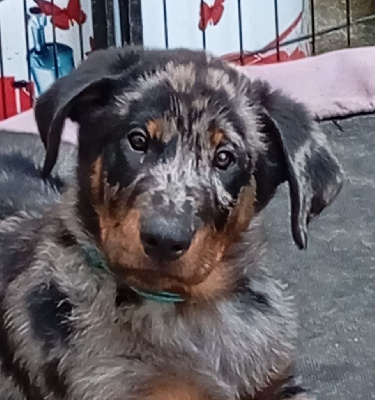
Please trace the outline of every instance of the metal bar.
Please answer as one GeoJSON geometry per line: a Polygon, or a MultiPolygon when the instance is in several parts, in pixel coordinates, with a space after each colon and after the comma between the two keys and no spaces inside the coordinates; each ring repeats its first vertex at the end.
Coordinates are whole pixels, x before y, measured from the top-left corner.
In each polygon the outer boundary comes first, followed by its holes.
{"type": "MultiPolygon", "coordinates": [[[[80,23],[78,24],[79,34],[80,52],[81,61],[84,60],[85,52],[84,53],[83,35],[83,31],[82,24],[80,23]]],[[[82,9],[81,6],[81,0],[79,0],[79,6],[80,10],[82,9]]]]}
{"type": "Polygon", "coordinates": [[[142,13],[141,0],[119,0],[120,19],[121,29],[122,42],[131,45],[143,45],[143,36],[142,13]]]}
{"type": "Polygon", "coordinates": [[[129,13],[129,0],[118,0],[119,2],[120,24],[122,45],[126,44],[130,44],[130,34],[129,13]]]}
{"type": "Polygon", "coordinates": [[[347,37],[347,47],[351,47],[351,13],[350,0],[346,0],[346,19],[347,37]]]}
{"type": "Polygon", "coordinates": [[[55,25],[53,22],[55,9],[54,4],[54,0],[52,0],[52,24],[53,44],[53,55],[54,63],[55,75],[55,79],[58,79],[59,77],[58,63],[57,54],[57,48],[56,29],[55,25]]]}
{"type": "Polygon", "coordinates": [[[280,50],[279,31],[279,27],[278,8],[278,0],[274,0],[275,18],[275,22],[276,40],[277,57],[277,61],[280,61],[280,50]]]}
{"type": "Polygon", "coordinates": [[[2,100],[3,114],[4,118],[8,118],[7,111],[6,103],[5,86],[5,80],[3,57],[3,53],[1,27],[1,20],[0,22],[0,69],[1,89],[1,94],[2,100]]]}
{"type": "MultiPolygon", "coordinates": [[[[342,29],[346,28],[347,24],[341,24],[334,27],[325,29],[317,32],[315,32],[315,37],[319,37],[342,29]]],[[[313,37],[310,35],[303,35],[298,38],[289,40],[284,42],[280,44],[280,48],[296,43],[311,39],[313,37]]],[[[351,22],[350,26],[352,26],[372,20],[375,20],[375,14],[360,18],[356,19],[356,20],[351,22]]],[[[271,46],[269,47],[260,49],[255,51],[249,52],[244,52],[245,56],[264,53],[276,49],[276,46],[271,46]]]]}
{"type": "Polygon", "coordinates": [[[91,0],[92,4],[93,33],[93,36],[96,49],[102,49],[108,47],[108,29],[106,5],[106,1],[100,0],[91,0]]]}
{"type": "Polygon", "coordinates": [[[111,46],[115,45],[114,23],[113,1],[114,0],[105,0],[106,14],[105,14],[107,30],[107,46],[111,46]]]}
{"type": "Polygon", "coordinates": [[[312,50],[312,54],[315,55],[316,51],[316,42],[315,23],[315,0],[310,0],[310,4],[311,22],[311,30],[312,38],[311,42],[312,50]]]}
{"type": "Polygon", "coordinates": [[[84,50],[83,35],[82,26],[83,25],[79,24],[79,35],[80,51],[80,55],[82,62],[84,59],[85,54],[84,50]]]}
{"type": "Polygon", "coordinates": [[[237,1],[238,7],[238,20],[239,38],[240,55],[240,59],[241,65],[244,65],[244,58],[243,39],[242,20],[242,13],[241,4],[241,0],[239,0],[237,1]]]}
{"type": "MultiPolygon", "coordinates": [[[[29,37],[28,20],[28,15],[27,4],[26,0],[23,0],[24,23],[25,39],[26,56],[27,66],[27,76],[28,80],[29,81],[31,86],[32,79],[31,72],[30,49],[30,41],[29,37]]],[[[30,107],[34,106],[33,105],[34,97],[34,93],[30,93],[30,107]]]]}
{"type": "Polygon", "coordinates": [[[169,46],[168,29],[167,18],[168,20],[167,13],[167,4],[166,0],[163,0],[163,7],[164,25],[164,30],[165,42],[165,46],[168,50],[169,46]]]}
{"type": "MultiPolygon", "coordinates": [[[[205,29],[202,29],[202,46],[205,51],[206,49],[206,34],[205,29]]],[[[203,8],[204,0],[201,0],[200,3],[200,9],[201,13],[200,18],[203,18],[203,26],[205,26],[206,21],[204,20],[205,16],[203,12],[203,8]]]]}
{"type": "Polygon", "coordinates": [[[143,45],[143,30],[142,15],[142,11],[141,0],[129,0],[129,23],[130,43],[133,45],[143,45]]]}

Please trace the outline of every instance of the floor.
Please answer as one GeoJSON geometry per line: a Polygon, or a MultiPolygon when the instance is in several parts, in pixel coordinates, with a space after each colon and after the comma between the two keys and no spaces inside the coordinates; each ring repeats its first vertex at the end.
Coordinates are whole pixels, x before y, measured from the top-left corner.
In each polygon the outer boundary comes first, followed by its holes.
{"type": "MultiPolygon", "coordinates": [[[[367,20],[350,28],[351,46],[353,47],[375,45],[375,0],[314,0],[315,10],[315,24],[317,32],[339,25],[346,24],[346,3],[349,2],[350,8],[350,17],[352,21],[362,18],[366,18],[367,20]]],[[[340,49],[348,46],[348,33],[346,27],[339,30],[320,36],[316,40],[316,52],[319,54],[327,51],[340,49]]]]}
{"type": "Polygon", "coordinates": [[[284,186],[267,210],[270,241],[273,248],[271,260],[275,273],[290,283],[290,291],[295,294],[300,314],[301,329],[299,347],[299,367],[305,384],[317,391],[319,400],[366,400],[375,399],[375,218],[374,214],[375,198],[375,115],[352,118],[335,122],[323,122],[322,127],[332,141],[335,151],[346,172],[346,183],[337,200],[310,225],[308,250],[298,251],[290,238],[288,214],[288,195],[284,186]]]}

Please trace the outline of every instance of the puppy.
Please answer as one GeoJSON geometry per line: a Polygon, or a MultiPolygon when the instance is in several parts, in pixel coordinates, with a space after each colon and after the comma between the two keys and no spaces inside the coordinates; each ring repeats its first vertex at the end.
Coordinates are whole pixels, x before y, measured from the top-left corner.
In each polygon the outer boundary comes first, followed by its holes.
{"type": "Polygon", "coordinates": [[[341,169],[326,140],[304,106],[258,82],[252,82],[223,61],[205,53],[183,50],[156,51],[132,48],[98,51],[68,76],[60,79],[37,101],[35,112],[41,137],[47,149],[42,177],[48,177],[57,160],[64,120],[69,117],[80,125],[76,179],[50,212],[38,213],[31,204],[28,211],[0,223],[0,399],[139,400],[255,400],[312,399],[292,381],[297,327],[294,309],[282,285],[267,273],[267,242],[262,225],[261,212],[282,182],[288,182],[290,190],[292,234],[298,248],[306,247],[308,222],[336,198],[343,181],[341,169]]]}

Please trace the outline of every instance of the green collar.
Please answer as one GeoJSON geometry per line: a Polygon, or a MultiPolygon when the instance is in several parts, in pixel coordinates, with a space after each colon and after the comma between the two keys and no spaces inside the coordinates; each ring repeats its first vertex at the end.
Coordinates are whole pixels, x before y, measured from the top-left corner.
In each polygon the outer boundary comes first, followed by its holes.
{"type": "MultiPolygon", "coordinates": [[[[87,264],[93,269],[103,271],[112,274],[103,255],[97,247],[92,245],[81,245],[82,249],[84,253],[87,264]]],[[[128,287],[140,296],[147,300],[162,303],[174,303],[183,302],[184,300],[179,294],[163,291],[158,292],[144,291],[131,286],[128,287]]]]}
{"type": "Polygon", "coordinates": [[[174,293],[163,291],[156,292],[144,291],[137,289],[131,286],[129,286],[133,291],[139,295],[147,300],[153,301],[161,303],[174,303],[183,302],[184,300],[181,296],[175,293],[174,293]]]}

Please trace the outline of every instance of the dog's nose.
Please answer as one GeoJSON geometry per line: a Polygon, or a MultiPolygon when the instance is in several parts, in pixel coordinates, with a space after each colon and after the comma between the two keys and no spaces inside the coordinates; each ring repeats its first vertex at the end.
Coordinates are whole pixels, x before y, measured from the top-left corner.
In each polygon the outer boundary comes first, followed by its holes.
{"type": "Polygon", "coordinates": [[[163,261],[171,261],[176,259],[183,255],[189,248],[192,240],[193,234],[192,230],[187,227],[184,223],[176,218],[172,218],[161,216],[157,216],[148,219],[141,224],[141,230],[140,234],[142,243],[146,254],[151,258],[163,261]]]}

